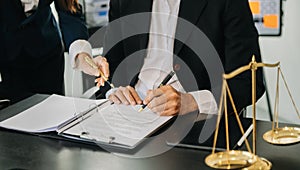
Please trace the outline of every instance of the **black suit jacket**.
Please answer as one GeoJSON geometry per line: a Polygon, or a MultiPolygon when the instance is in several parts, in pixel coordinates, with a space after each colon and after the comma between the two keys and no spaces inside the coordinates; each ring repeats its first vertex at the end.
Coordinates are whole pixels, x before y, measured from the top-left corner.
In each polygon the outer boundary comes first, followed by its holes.
{"type": "MultiPolygon", "coordinates": [[[[81,11],[73,14],[58,7],[57,2],[55,4],[59,17],[59,23],[62,36],[54,17],[51,12],[50,5],[54,0],[40,0],[35,13],[28,17],[26,17],[20,0],[1,0],[0,3],[0,70],[5,69],[8,65],[13,64],[17,57],[24,57],[24,53],[29,56],[37,59],[49,56],[56,51],[63,49],[62,38],[67,50],[72,41],[79,39],[87,39],[88,37],[87,29],[83,20],[81,11]]],[[[61,58],[61,55],[57,56],[61,58]]]]}
{"type": "MultiPolygon", "coordinates": [[[[202,31],[210,41],[218,54],[226,74],[242,66],[249,64],[253,54],[258,62],[261,61],[260,51],[258,41],[258,34],[254,24],[247,0],[181,0],[179,12],[179,17],[190,22],[202,31]]],[[[109,25],[105,40],[104,52],[110,64],[112,74],[121,62],[130,55],[136,52],[147,48],[149,33],[141,34],[127,37],[124,33],[137,30],[137,27],[142,27],[146,30],[149,30],[151,14],[145,15],[142,23],[129,22],[135,19],[133,15],[130,20],[126,21],[126,20],[109,25]],[[117,43],[111,39],[119,39],[117,43]]],[[[197,36],[194,30],[187,27],[183,24],[178,24],[176,30],[176,38],[178,38],[183,31],[185,35],[179,40],[175,39],[174,49],[174,53],[189,66],[195,77],[198,85],[198,89],[211,89],[210,78],[206,69],[203,61],[199,61],[199,56],[187,44],[194,41],[197,36]]],[[[111,23],[122,17],[137,13],[152,12],[152,0],[111,0],[110,5],[109,19],[111,23]]],[[[251,104],[251,77],[250,70],[228,81],[236,105],[239,109],[251,104]]],[[[264,93],[264,87],[262,77],[262,70],[258,68],[257,75],[257,99],[264,93]]],[[[199,49],[204,50],[203,44],[199,44],[199,49]]],[[[137,18],[135,22],[141,22],[137,18]]],[[[223,79],[220,75],[219,80],[223,79]]],[[[143,53],[140,57],[144,57],[143,53]]]]}

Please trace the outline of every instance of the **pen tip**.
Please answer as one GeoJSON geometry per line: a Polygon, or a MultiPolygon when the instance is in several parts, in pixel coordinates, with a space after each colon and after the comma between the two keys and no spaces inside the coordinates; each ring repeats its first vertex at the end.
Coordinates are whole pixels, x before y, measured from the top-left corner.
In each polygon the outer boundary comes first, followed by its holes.
{"type": "Polygon", "coordinates": [[[143,110],[142,106],[138,111],[139,112],[141,112],[143,110]]]}

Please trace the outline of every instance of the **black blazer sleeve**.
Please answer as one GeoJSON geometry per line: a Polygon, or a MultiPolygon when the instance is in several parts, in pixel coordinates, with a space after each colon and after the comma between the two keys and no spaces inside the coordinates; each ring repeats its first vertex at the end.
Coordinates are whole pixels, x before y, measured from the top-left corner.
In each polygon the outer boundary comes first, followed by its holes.
{"type": "MultiPolygon", "coordinates": [[[[224,50],[225,56],[225,62],[224,67],[226,74],[242,66],[247,65],[251,61],[252,55],[255,55],[256,61],[261,63],[261,58],[259,45],[258,40],[258,34],[253,22],[252,15],[250,10],[249,5],[247,0],[228,0],[225,7],[224,18],[224,26],[225,46],[224,50]]],[[[251,79],[251,73],[252,72],[248,71],[243,73],[228,81],[228,83],[234,99],[234,101],[238,109],[240,109],[252,103],[251,86],[252,88],[251,79]]],[[[257,75],[256,80],[257,84],[257,99],[261,97],[264,92],[263,78],[261,67],[257,71],[257,75]]]]}

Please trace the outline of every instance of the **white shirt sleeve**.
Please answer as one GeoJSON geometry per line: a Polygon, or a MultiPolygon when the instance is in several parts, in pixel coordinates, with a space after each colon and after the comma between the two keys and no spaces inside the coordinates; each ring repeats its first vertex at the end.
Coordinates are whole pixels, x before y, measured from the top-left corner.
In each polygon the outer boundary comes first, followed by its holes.
{"type": "Polygon", "coordinates": [[[107,91],[105,95],[106,99],[108,99],[109,95],[115,92],[118,88],[111,88],[111,89],[107,91]]]}
{"type": "Polygon", "coordinates": [[[203,113],[210,115],[219,113],[218,112],[218,109],[216,101],[212,93],[208,90],[201,90],[199,91],[189,92],[194,98],[197,103],[199,112],[199,115],[203,113]]]}
{"type": "Polygon", "coordinates": [[[92,48],[90,44],[87,40],[85,40],[79,39],[81,40],[77,40],[73,42],[72,43],[69,48],[69,55],[71,60],[71,64],[73,69],[76,69],[77,67],[75,63],[75,58],[78,54],[82,52],[86,53],[92,57],[92,48]]]}

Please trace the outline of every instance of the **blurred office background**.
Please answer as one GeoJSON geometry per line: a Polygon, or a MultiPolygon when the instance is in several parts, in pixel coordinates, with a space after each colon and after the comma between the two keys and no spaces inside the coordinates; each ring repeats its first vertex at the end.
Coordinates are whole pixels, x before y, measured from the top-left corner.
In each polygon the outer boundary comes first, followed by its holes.
{"type": "MultiPolygon", "coordinates": [[[[260,36],[259,40],[260,42],[261,51],[263,62],[268,63],[274,63],[280,60],[281,64],[281,68],[283,72],[288,85],[297,106],[300,107],[300,81],[299,77],[300,65],[300,32],[297,30],[300,26],[300,21],[298,17],[300,17],[300,13],[299,9],[300,5],[300,0],[283,0],[282,3],[282,19],[281,36],[260,36]]],[[[284,122],[289,122],[293,123],[300,124],[300,120],[296,113],[286,90],[282,81],[280,83],[279,117],[279,121],[284,122]]],[[[276,74],[277,70],[275,69],[265,68],[265,79],[267,84],[267,88],[269,93],[270,101],[272,112],[274,108],[275,97],[276,83],[276,74]]],[[[260,100],[257,105],[257,115],[259,119],[269,120],[269,115],[268,113],[266,95],[264,95],[260,100]]],[[[251,114],[251,110],[248,109],[248,114],[252,115],[251,114]]]]}
{"type": "MultiPolygon", "coordinates": [[[[298,75],[300,70],[300,31],[297,30],[300,28],[300,9],[300,0],[249,0],[251,6],[252,12],[259,12],[253,15],[256,20],[256,25],[261,35],[259,39],[260,43],[262,57],[264,63],[273,63],[280,61],[282,70],[297,106],[300,107],[300,79],[298,75]],[[263,28],[264,24],[262,18],[264,17],[258,13],[262,12],[263,8],[270,13],[278,13],[277,17],[278,21],[275,25],[270,22],[266,23],[265,25],[272,27],[278,27],[273,29],[263,28]]],[[[91,34],[92,34],[107,23],[107,17],[109,6],[109,0],[81,0],[85,13],[85,19],[91,34]]],[[[269,103],[266,94],[261,98],[257,104],[257,118],[263,120],[270,120],[270,112],[273,113],[275,97],[277,69],[265,68],[265,77],[269,98],[269,103]],[[270,104],[270,110],[269,109],[268,104],[270,104]]],[[[80,71],[75,71],[71,68],[69,59],[66,53],[65,87],[66,95],[69,96],[81,96],[88,87],[87,83],[85,81],[87,75],[82,75],[80,71]]],[[[279,121],[300,124],[300,120],[295,111],[284,85],[282,81],[280,83],[279,121]]],[[[94,55],[101,53],[101,49],[98,48],[94,50],[94,55]]],[[[247,116],[251,117],[251,107],[248,107],[247,112],[247,116]]],[[[265,22],[269,18],[265,17],[265,22]]]]}

